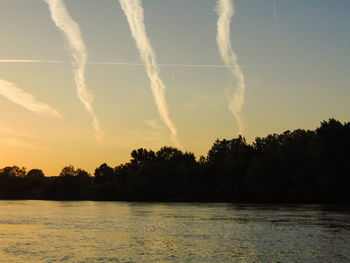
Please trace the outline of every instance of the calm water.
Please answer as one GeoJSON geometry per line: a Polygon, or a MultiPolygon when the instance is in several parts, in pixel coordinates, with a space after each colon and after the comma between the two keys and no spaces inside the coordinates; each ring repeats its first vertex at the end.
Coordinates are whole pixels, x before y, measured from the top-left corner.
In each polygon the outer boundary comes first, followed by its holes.
{"type": "Polygon", "coordinates": [[[0,262],[7,262],[350,262],[350,208],[339,208],[325,209],[319,206],[279,206],[212,204],[185,204],[97,202],[11,201],[0,201],[0,262]]]}

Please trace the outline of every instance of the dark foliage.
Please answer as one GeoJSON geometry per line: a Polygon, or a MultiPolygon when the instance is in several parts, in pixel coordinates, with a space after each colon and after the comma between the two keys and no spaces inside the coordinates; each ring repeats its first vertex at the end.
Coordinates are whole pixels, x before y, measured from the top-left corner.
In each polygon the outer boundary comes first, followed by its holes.
{"type": "Polygon", "coordinates": [[[0,169],[0,199],[44,199],[67,200],[117,200],[140,201],[214,201],[237,202],[310,203],[350,203],[350,123],[341,123],[333,118],[322,123],[315,131],[303,130],[287,131],[281,134],[274,134],[261,138],[257,137],[251,145],[242,136],[228,140],[216,140],[206,157],[201,156],[197,162],[194,154],[171,147],[163,147],[156,152],[141,148],[131,152],[131,161],[113,168],[104,163],[96,169],[93,176],[81,169],[76,169],[72,166],[65,166],[58,177],[45,177],[41,170],[33,169],[26,173],[26,169],[15,166],[0,169]]]}

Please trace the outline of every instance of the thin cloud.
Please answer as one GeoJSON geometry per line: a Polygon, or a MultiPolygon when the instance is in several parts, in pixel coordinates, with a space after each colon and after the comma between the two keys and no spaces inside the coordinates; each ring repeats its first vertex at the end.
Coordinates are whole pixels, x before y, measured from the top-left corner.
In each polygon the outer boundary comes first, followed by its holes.
{"type": "Polygon", "coordinates": [[[51,14],[52,19],[57,27],[61,30],[67,39],[69,43],[75,63],[74,64],[74,77],[77,89],[78,96],[80,100],[84,105],[86,109],[92,117],[92,124],[96,134],[97,139],[102,139],[102,132],[100,128],[99,122],[93,108],[93,96],[87,88],[85,78],[85,73],[87,61],[87,50],[82,38],[80,28],[78,24],[71,18],[62,0],[43,0],[48,4],[51,14]]]}
{"type": "Polygon", "coordinates": [[[147,120],[143,123],[147,124],[145,125],[157,131],[159,131],[163,130],[163,128],[157,119],[149,119],[151,120],[147,120]]]}
{"type": "Polygon", "coordinates": [[[53,60],[46,60],[28,59],[0,59],[0,63],[56,63],[60,64],[67,63],[71,63],[73,62],[68,62],[53,60]]]}
{"type": "Polygon", "coordinates": [[[5,146],[12,147],[29,149],[40,150],[48,150],[51,148],[39,146],[22,141],[14,138],[8,138],[6,139],[0,139],[0,145],[5,146]]]}
{"type": "MultiPolygon", "coordinates": [[[[233,68],[237,66],[230,65],[205,64],[181,64],[163,63],[159,63],[158,66],[163,67],[174,67],[195,68],[233,68]]],[[[47,60],[25,59],[0,59],[0,63],[35,63],[56,64],[71,64],[76,63],[73,61],[69,62],[69,61],[51,60],[47,60]]],[[[106,65],[127,66],[144,66],[144,63],[130,62],[87,62],[88,65],[106,65]]],[[[245,68],[245,66],[238,66],[240,68],[245,68]]]]}
{"type": "Polygon", "coordinates": [[[245,90],[246,88],[244,75],[242,70],[238,63],[238,59],[236,54],[232,49],[230,38],[230,23],[235,11],[234,7],[234,3],[230,0],[218,0],[217,4],[216,9],[218,15],[217,28],[217,38],[216,36],[217,43],[221,57],[226,66],[232,66],[231,70],[232,74],[236,77],[237,81],[237,87],[233,95],[229,97],[229,109],[232,113],[236,119],[240,135],[243,131],[243,125],[242,120],[240,114],[242,110],[245,100],[245,90]]]}
{"type": "Polygon", "coordinates": [[[276,30],[278,41],[279,48],[281,48],[281,43],[280,32],[279,19],[277,9],[277,5],[275,0],[272,0],[273,10],[274,15],[274,19],[276,30]]]}
{"type": "Polygon", "coordinates": [[[144,11],[142,7],[142,2],[139,0],[119,0],[120,4],[129,24],[132,35],[135,41],[141,57],[141,59],[145,66],[146,71],[151,83],[151,88],[155,102],[157,106],[160,117],[163,122],[169,129],[171,133],[171,139],[175,145],[182,148],[177,135],[177,130],[169,115],[169,111],[165,96],[165,86],[159,75],[159,68],[156,60],[156,56],[149,39],[147,36],[144,21],[144,11]]]}
{"type": "Polygon", "coordinates": [[[60,118],[62,118],[62,116],[59,112],[48,105],[44,103],[37,101],[34,96],[30,94],[25,92],[16,86],[14,83],[0,79],[0,94],[9,100],[35,113],[40,114],[51,115],[60,118]]]}
{"type": "Polygon", "coordinates": [[[40,135],[29,133],[22,130],[24,129],[16,129],[9,127],[6,126],[6,124],[1,124],[0,122],[0,134],[2,137],[7,136],[23,137],[26,138],[39,138],[40,136],[40,135]]]}

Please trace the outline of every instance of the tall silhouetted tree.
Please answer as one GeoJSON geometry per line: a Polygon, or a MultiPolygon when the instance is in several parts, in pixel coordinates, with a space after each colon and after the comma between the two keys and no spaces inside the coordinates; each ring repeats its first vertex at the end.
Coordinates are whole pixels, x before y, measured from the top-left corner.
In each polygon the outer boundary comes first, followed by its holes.
{"type": "Polygon", "coordinates": [[[96,168],[94,174],[94,180],[95,184],[99,184],[109,182],[111,182],[115,180],[114,169],[110,167],[105,163],[104,162],[100,167],[96,168]]]}
{"type": "Polygon", "coordinates": [[[64,167],[61,172],[60,175],[62,177],[72,177],[76,175],[76,172],[73,166],[71,165],[67,165],[69,166],[64,167]]]}

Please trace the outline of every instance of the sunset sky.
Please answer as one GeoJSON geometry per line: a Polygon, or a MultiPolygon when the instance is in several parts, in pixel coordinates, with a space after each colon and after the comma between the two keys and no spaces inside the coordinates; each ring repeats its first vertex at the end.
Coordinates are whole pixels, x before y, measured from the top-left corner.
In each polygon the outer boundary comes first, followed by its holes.
{"type": "MultiPolygon", "coordinates": [[[[118,0],[64,0],[69,16],[79,25],[88,56],[85,75],[87,88],[93,95],[93,110],[100,125],[101,139],[96,138],[96,131],[92,124],[92,114],[87,111],[78,97],[72,64],[74,60],[68,41],[52,19],[48,4],[43,0],[0,0],[0,90],[10,82],[25,93],[34,96],[40,107],[24,106],[0,94],[0,168],[10,165],[24,166],[28,169],[41,168],[47,176],[58,175],[63,166],[71,164],[91,172],[104,161],[113,167],[130,159],[130,151],[142,147],[156,150],[165,145],[175,146],[170,130],[159,115],[140,53],[131,34],[130,26],[118,0]]],[[[231,22],[230,39],[246,84],[245,101],[241,113],[243,133],[249,143],[257,137],[299,128],[315,129],[321,121],[333,117],[343,122],[350,121],[350,0],[235,0],[235,13],[231,22]]],[[[169,111],[169,117],[176,127],[178,140],[185,150],[193,152],[196,156],[205,155],[216,138],[231,138],[238,135],[237,120],[229,109],[228,99],[237,89],[237,78],[224,64],[216,42],[218,14],[215,10],[216,0],[143,0],[145,27],[159,64],[160,78],[166,87],[165,96],[169,111]]]]}

